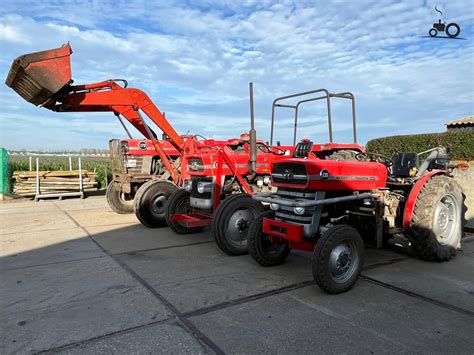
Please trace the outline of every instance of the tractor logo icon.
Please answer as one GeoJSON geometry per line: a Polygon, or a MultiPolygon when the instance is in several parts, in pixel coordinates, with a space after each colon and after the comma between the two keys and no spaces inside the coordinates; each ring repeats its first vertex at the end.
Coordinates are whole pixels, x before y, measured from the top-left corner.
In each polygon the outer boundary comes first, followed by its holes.
{"type": "MultiPolygon", "coordinates": [[[[460,34],[461,30],[459,25],[455,23],[450,23],[446,26],[446,22],[442,22],[441,17],[438,22],[433,24],[433,29],[432,27],[429,31],[429,36],[435,38],[433,37],[440,38],[449,38],[453,39],[455,38],[460,34]],[[438,36],[439,31],[440,32],[445,32],[447,36],[438,36]]],[[[435,5],[435,9],[442,17],[442,11],[438,10],[436,6],[435,5]]]]}
{"type": "Polygon", "coordinates": [[[325,169],[324,169],[320,171],[320,175],[321,179],[322,180],[324,181],[329,179],[329,172],[325,169]]]}
{"type": "Polygon", "coordinates": [[[287,181],[291,181],[293,179],[294,175],[291,170],[287,169],[286,168],[283,174],[285,180],[287,181]]]}
{"type": "Polygon", "coordinates": [[[146,141],[141,141],[138,146],[140,148],[138,149],[145,150],[147,149],[147,145],[146,141]]]}

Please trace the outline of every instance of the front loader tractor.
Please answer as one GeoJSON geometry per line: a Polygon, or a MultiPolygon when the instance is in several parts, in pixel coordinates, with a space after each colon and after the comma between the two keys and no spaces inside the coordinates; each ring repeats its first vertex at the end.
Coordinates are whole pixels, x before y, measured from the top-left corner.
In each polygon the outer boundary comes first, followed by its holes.
{"type": "Polygon", "coordinates": [[[181,173],[180,168],[186,146],[200,144],[195,136],[180,136],[144,91],[128,87],[128,81],[121,79],[112,79],[90,84],[74,85],[72,78],[70,57],[72,53],[71,45],[67,44],[59,48],[22,55],[14,60],[6,80],[6,85],[10,87],[28,102],[56,112],[111,112],[117,117],[129,136],[128,140],[111,140],[110,150],[114,168],[114,177],[107,189],[107,199],[112,209],[119,213],[135,212],[139,220],[151,227],[165,226],[164,205],[169,195],[181,185],[184,178],[181,173]],[[133,140],[121,118],[130,122],[143,136],[143,140],[133,140]],[[159,140],[157,135],[145,121],[145,115],[163,132],[163,138],[159,140]],[[154,199],[148,198],[152,189],[154,199]]]}
{"type": "MultiPolygon", "coordinates": [[[[336,294],[349,290],[358,279],[364,260],[364,244],[379,247],[388,244],[410,246],[420,258],[432,261],[443,261],[451,259],[460,247],[463,233],[465,206],[465,197],[459,185],[449,173],[455,168],[466,169],[465,165],[452,165],[445,148],[439,147],[420,153],[398,153],[390,158],[377,154],[368,153],[363,150],[347,149],[325,156],[320,155],[320,146],[306,140],[299,142],[292,157],[272,164],[271,183],[276,191],[253,194],[253,199],[269,207],[250,223],[248,234],[248,249],[254,260],[262,266],[282,265],[292,249],[312,252],[312,271],[315,282],[326,292],[336,294]],[[421,156],[427,157],[420,163],[421,156]]],[[[355,138],[355,116],[353,116],[355,138]]]]}

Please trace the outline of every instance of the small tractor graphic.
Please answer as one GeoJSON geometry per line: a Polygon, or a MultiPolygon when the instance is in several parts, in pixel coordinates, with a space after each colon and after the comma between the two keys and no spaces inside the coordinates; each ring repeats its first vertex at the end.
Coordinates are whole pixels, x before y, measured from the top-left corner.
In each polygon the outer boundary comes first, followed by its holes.
{"type": "MultiPolygon", "coordinates": [[[[439,23],[434,23],[432,28],[429,31],[430,38],[431,37],[438,37],[438,32],[445,32],[448,37],[451,38],[455,38],[459,35],[461,30],[459,25],[455,23],[450,23],[446,26],[446,22],[442,22],[440,18],[438,22],[439,23]]],[[[442,12],[435,7],[435,10],[441,14],[442,16],[442,12]]]]}

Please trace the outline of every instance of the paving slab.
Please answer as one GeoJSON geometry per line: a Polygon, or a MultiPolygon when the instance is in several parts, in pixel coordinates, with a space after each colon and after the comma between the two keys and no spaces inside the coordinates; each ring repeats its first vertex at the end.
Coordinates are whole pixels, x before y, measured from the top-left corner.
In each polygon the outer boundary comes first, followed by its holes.
{"type": "Polygon", "coordinates": [[[156,321],[169,318],[172,313],[146,289],[108,257],[65,263],[12,270],[3,273],[0,282],[1,324],[0,341],[2,354],[23,353],[49,349],[156,321]]]}
{"type": "Polygon", "coordinates": [[[76,225],[68,216],[56,209],[56,211],[47,208],[43,210],[41,208],[34,212],[25,212],[20,209],[15,213],[10,213],[1,215],[0,228],[0,234],[13,234],[28,231],[32,232],[37,231],[55,230],[76,227],[76,225]]]}
{"type": "Polygon", "coordinates": [[[268,268],[264,268],[259,265],[249,256],[231,257],[220,251],[214,243],[207,243],[198,245],[144,252],[138,252],[133,255],[123,254],[118,257],[162,294],[169,301],[182,312],[186,312],[197,309],[279,288],[303,281],[311,280],[311,269],[309,260],[291,254],[284,265],[268,268]]]}
{"type": "Polygon", "coordinates": [[[350,292],[335,296],[325,294],[316,286],[309,286],[296,290],[233,306],[203,315],[190,318],[191,322],[228,354],[242,353],[382,353],[471,353],[474,346],[474,323],[472,318],[361,280],[350,292]]]}
{"type": "Polygon", "coordinates": [[[84,199],[72,199],[74,198],[60,200],[60,201],[56,200],[54,203],[63,210],[68,211],[78,210],[99,208],[103,208],[108,211],[112,211],[109,206],[107,202],[105,194],[98,196],[89,196],[84,199]]]}
{"type": "Polygon", "coordinates": [[[150,229],[138,223],[123,225],[115,225],[95,226],[87,227],[87,231],[91,233],[96,241],[105,249],[112,254],[119,253],[131,252],[148,249],[178,246],[209,241],[213,241],[210,231],[192,234],[182,235],[176,234],[168,228],[160,228],[150,229]]]}
{"type": "Polygon", "coordinates": [[[11,214],[26,213],[35,213],[54,212],[58,208],[52,203],[42,201],[38,202],[30,201],[10,203],[0,203],[0,216],[5,217],[9,217],[7,216],[11,214]]]}
{"type": "Polygon", "coordinates": [[[474,311],[474,243],[464,243],[462,252],[458,252],[457,256],[448,262],[438,263],[429,262],[414,258],[409,258],[403,262],[392,265],[390,268],[379,268],[362,272],[363,274],[380,281],[391,284],[404,289],[468,310],[474,311]]]}
{"type": "Polygon", "coordinates": [[[134,214],[119,214],[115,212],[108,208],[100,207],[99,208],[81,209],[76,209],[67,211],[68,214],[78,223],[83,227],[98,226],[120,224],[129,224],[133,223],[140,224],[140,223],[134,214]]]}
{"type": "Polygon", "coordinates": [[[81,228],[75,227],[58,230],[48,231],[30,232],[2,235],[0,237],[0,269],[3,272],[10,269],[46,264],[58,263],[87,258],[100,257],[104,255],[94,242],[88,237],[86,232],[81,228]]]}
{"type": "Polygon", "coordinates": [[[174,321],[170,323],[153,325],[125,333],[122,333],[88,342],[76,347],[61,350],[54,353],[67,354],[165,354],[198,354],[209,353],[209,350],[190,334],[174,321]]]}

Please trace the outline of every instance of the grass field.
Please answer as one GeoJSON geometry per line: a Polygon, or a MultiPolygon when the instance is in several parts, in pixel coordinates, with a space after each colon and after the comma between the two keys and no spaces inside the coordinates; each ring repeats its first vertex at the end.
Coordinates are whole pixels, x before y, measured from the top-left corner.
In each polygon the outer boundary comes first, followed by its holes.
{"type": "MultiPolygon", "coordinates": [[[[97,180],[99,183],[101,188],[105,188],[107,181],[110,181],[112,176],[111,163],[109,157],[96,157],[82,156],[81,159],[82,169],[90,171],[95,171],[97,175],[97,180]]],[[[41,171],[46,171],[69,170],[69,158],[66,156],[50,156],[42,155],[36,156],[32,155],[32,170],[36,171],[36,158],[39,158],[39,166],[41,171]]],[[[17,155],[11,155],[9,158],[8,169],[8,173],[10,184],[10,192],[12,189],[12,175],[14,171],[25,171],[29,170],[29,156],[17,155]]],[[[72,170],[78,169],[78,156],[72,156],[72,170]]]]}

